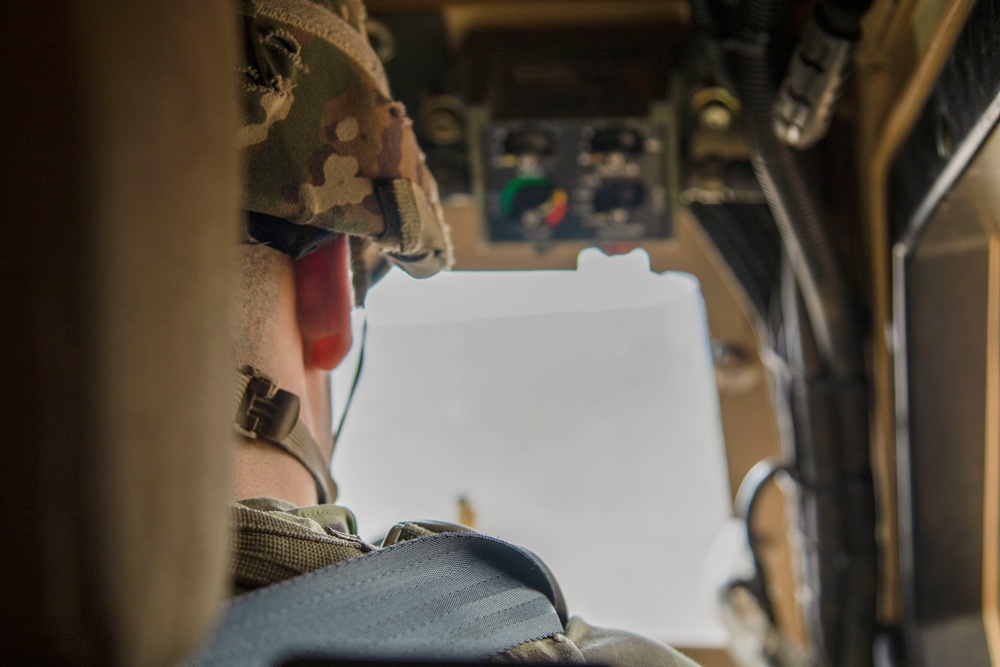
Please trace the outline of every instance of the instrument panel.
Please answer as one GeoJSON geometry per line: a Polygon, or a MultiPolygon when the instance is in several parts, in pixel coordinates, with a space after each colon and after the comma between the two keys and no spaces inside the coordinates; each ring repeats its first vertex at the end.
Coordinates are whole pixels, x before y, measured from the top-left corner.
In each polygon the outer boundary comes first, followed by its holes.
{"type": "Polygon", "coordinates": [[[668,172],[674,144],[666,104],[661,111],[651,117],[484,121],[472,128],[474,181],[483,215],[486,239],[492,242],[528,242],[538,245],[580,239],[598,244],[672,238],[672,224],[668,172]]]}

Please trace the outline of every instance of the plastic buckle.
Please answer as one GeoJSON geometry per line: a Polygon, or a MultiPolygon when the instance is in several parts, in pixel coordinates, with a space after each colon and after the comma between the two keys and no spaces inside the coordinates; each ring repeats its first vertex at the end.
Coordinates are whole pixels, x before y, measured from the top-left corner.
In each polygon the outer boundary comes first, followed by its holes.
{"type": "Polygon", "coordinates": [[[235,424],[237,431],[251,439],[259,438],[281,442],[290,434],[298,420],[300,405],[299,397],[281,389],[269,376],[250,366],[243,366],[239,372],[252,376],[247,385],[237,412],[235,424]]]}

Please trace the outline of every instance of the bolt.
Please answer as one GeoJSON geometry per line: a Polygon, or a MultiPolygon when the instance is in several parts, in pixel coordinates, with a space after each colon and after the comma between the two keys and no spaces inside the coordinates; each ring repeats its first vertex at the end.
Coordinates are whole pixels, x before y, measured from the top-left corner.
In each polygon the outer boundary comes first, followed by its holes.
{"type": "Polygon", "coordinates": [[[710,102],[700,109],[698,113],[698,120],[701,125],[707,129],[719,132],[727,131],[732,126],[733,120],[733,113],[731,109],[725,105],[719,102],[710,102]]]}

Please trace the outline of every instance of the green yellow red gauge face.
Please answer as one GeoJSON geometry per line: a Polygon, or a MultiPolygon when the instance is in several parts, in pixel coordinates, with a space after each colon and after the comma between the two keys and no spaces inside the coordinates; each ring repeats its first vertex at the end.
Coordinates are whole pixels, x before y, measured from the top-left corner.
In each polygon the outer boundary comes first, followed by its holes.
{"type": "Polygon", "coordinates": [[[553,193],[551,198],[547,204],[549,205],[543,221],[550,226],[554,226],[560,223],[565,217],[567,210],[568,196],[566,191],[558,187],[553,193]]]}
{"type": "Polygon", "coordinates": [[[553,227],[559,224],[566,217],[568,202],[568,193],[545,176],[520,176],[511,180],[503,187],[500,197],[501,211],[511,219],[521,221],[532,220],[553,227]]]}

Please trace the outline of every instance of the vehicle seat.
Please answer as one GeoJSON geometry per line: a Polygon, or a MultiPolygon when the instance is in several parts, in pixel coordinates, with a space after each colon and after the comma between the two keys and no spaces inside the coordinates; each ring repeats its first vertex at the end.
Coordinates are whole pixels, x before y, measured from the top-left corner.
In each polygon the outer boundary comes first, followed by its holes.
{"type": "Polygon", "coordinates": [[[4,232],[0,258],[5,293],[2,355],[4,447],[0,470],[4,520],[0,522],[4,584],[0,630],[0,660],[6,664],[172,665],[199,639],[225,589],[230,426],[224,416],[231,380],[228,325],[240,192],[238,155],[231,145],[239,113],[236,103],[237,29],[229,3],[86,0],[46,3],[12,0],[0,25],[0,46],[7,69],[4,104],[0,106],[4,232]]]}

